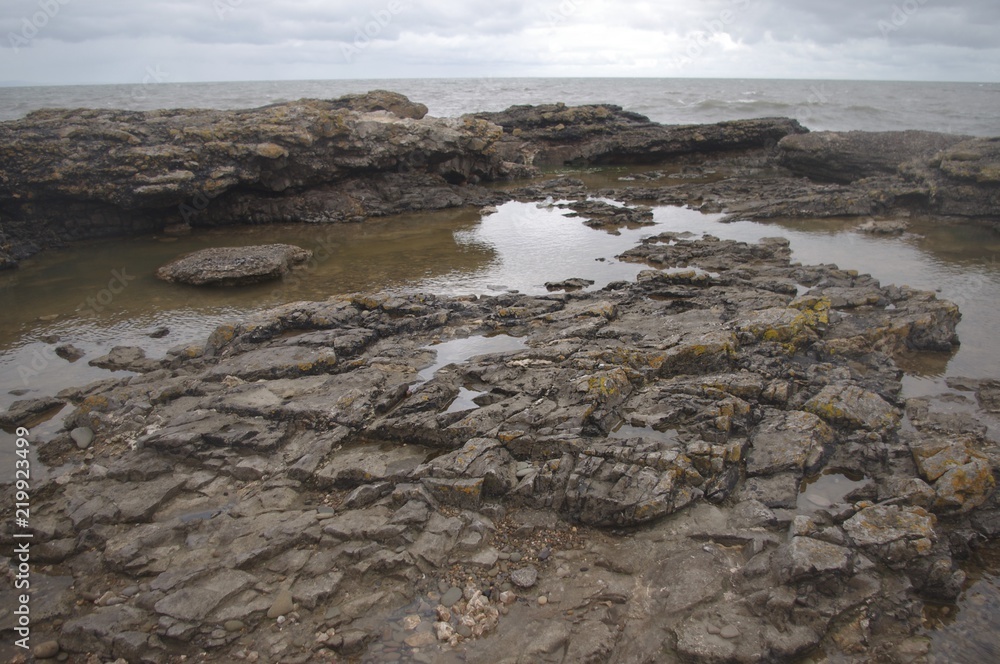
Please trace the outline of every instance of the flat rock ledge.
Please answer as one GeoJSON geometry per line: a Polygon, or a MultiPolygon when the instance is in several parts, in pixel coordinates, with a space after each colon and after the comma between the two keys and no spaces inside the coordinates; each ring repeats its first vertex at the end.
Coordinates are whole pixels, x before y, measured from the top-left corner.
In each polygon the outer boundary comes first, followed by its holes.
{"type": "MultiPolygon", "coordinates": [[[[140,373],[59,393],[73,407],[62,432],[40,446],[40,457],[53,467],[73,461],[77,467],[32,486],[32,583],[46,599],[33,606],[33,637],[73,655],[133,662],[225,661],[322,662],[342,659],[491,662],[642,661],[729,662],[791,661],[816,647],[868,662],[922,645],[921,601],[956,598],[965,577],[954,561],[997,530],[996,447],[970,418],[937,418],[928,402],[902,402],[895,352],[951,347],[960,313],[952,303],[833,266],[792,265],[787,241],[776,237],[753,244],[662,234],[622,256],[650,266],[634,280],[591,292],[451,298],[366,294],[290,304],[216,330],[202,346],[178,347],[140,373]],[[499,333],[521,338],[519,349],[467,358],[422,379],[440,341],[499,333]],[[803,480],[823,471],[865,478],[850,492],[805,509],[796,503],[803,480]],[[77,448],[70,432],[83,426],[95,434],[87,450],[77,448]],[[899,430],[904,408],[914,426],[899,430]]],[[[2,520],[0,540],[13,543],[11,516],[2,520]]]]}
{"type": "Polygon", "coordinates": [[[208,285],[225,286],[245,285],[278,279],[289,273],[294,265],[304,263],[311,259],[312,252],[293,245],[280,244],[210,248],[187,254],[172,261],[155,271],[157,278],[169,282],[200,286],[208,285]]]}

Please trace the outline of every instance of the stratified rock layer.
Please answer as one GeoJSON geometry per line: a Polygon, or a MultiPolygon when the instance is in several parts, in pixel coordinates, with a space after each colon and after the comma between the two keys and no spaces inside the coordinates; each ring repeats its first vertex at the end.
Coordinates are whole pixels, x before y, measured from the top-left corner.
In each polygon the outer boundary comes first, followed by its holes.
{"type": "Polygon", "coordinates": [[[960,514],[993,504],[992,485],[971,471],[993,466],[980,438],[933,444],[921,418],[906,443],[895,440],[899,385],[891,353],[950,344],[959,316],[953,304],[830,266],[792,266],[787,241],[772,238],[753,245],[710,238],[685,240],[668,234],[651,238],[626,256],[658,267],[597,292],[481,298],[360,295],[286,305],[214,332],[204,346],[178,348],[160,361],[112,351],[139,374],[60,393],[73,407],[63,432],[39,451],[51,463],[93,455],[59,480],[37,482],[33,495],[34,556],[77,579],[59,590],[55,622],[40,628],[65,651],[164,663],[205,650],[215,659],[337,657],[400,652],[435,659],[456,648],[467,661],[638,661],[670,656],[696,662],[788,660],[820,644],[835,644],[846,621],[877,616],[888,641],[920,628],[895,615],[916,597],[953,598],[962,586],[938,514],[960,514]],[[823,510],[797,513],[780,507],[808,475],[826,468],[866,475],[868,501],[832,503],[823,510]],[[521,337],[521,349],[467,358],[420,379],[440,340],[497,333],[521,337]],[[95,434],[87,451],[78,450],[70,433],[81,426],[95,434]],[[471,405],[456,407],[461,390],[478,393],[471,405]]]}
{"type": "Polygon", "coordinates": [[[251,284],[280,278],[290,272],[293,266],[308,261],[313,252],[292,245],[273,244],[241,247],[224,247],[199,250],[178,258],[158,269],[155,276],[165,281],[199,286],[206,285],[230,286],[251,284]]]}

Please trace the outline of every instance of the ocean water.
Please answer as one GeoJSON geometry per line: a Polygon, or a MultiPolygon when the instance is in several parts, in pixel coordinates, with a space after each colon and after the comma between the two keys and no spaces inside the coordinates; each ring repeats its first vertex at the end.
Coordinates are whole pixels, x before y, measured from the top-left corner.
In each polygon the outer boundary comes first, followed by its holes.
{"type": "Polygon", "coordinates": [[[470,112],[502,110],[512,105],[563,102],[567,104],[611,103],[645,115],[655,121],[668,124],[708,123],[743,118],[778,116],[793,117],[812,130],[858,130],[877,131],[917,129],[981,136],[1000,136],[1000,83],[962,83],[727,79],[693,79],[486,78],[480,79],[398,79],[193,83],[0,88],[0,120],[18,119],[31,111],[47,107],[121,108],[135,110],[188,107],[227,109],[246,108],[302,98],[333,98],[349,93],[380,89],[397,91],[427,105],[432,116],[455,116],[470,112]]]}

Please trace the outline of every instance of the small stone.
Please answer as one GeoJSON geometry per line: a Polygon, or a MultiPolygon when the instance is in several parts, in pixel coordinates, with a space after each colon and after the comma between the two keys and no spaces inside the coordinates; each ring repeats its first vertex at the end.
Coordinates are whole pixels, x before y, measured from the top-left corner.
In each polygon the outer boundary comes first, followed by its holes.
{"type": "Polygon", "coordinates": [[[521,588],[530,588],[537,582],[538,572],[536,568],[530,565],[516,570],[510,573],[510,578],[513,584],[521,588]]]}
{"type": "Polygon", "coordinates": [[[55,640],[51,640],[40,643],[32,649],[33,656],[37,659],[43,659],[52,658],[59,654],[60,650],[60,644],[55,640]]]}
{"type": "Polygon", "coordinates": [[[738,638],[741,634],[738,628],[732,625],[726,625],[720,630],[719,635],[725,639],[730,640],[738,638]]]}
{"type": "Polygon", "coordinates": [[[458,634],[464,638],[470,638],[473,633],[471,628],[467,624],[462,623],[457,626],[456,631],[458,634]]]}
{"type": "Polygon", "coordinates": [[[523,555],[519,552],[515,552],[511,554],[509,558],[510,562],[514,562],[515,563],[519,562],[523,559],[523,555]]]}
{"type": "Polygon", "coordinates": [[[421,617],[417,615],[411,615],[405,617],[402,622],[403,628],[408,631],[413,631],[420,625],[421,621],[421,617]]]}
{"type": "Polygon", "coordinates": [[[451,639],[451,637],[455,635],[455,630],[449,623],[439,622],[434,625],[435,632],[438,640],[441,641],[447,641],[451,639]]]}
{"type": "Polygon", "coordinates": [[[273,602],[267,613],[267,617],[272,619],[284,616],[294,610],[292,593],[286,589],[282,589],[277,593],[273,602]]]}
{"type": "MultiPolygon", "coordinates": [[[[408,637],[403,641],[406,645],[412,648],[416,648],[425,647],[434,644],[437,640],[434,633],[427,631],[416,633],[408,637]]],[[[436,625],[446,624],[448,623],[436,623],[436,625]]]]}
{"type": "Polygon", "coordinates": [[[513,604],[517,598],[516,594],[510,591],[502,591],[499,596],[499,599],[502,604],[507,605],[513,604]]]}
{"type": "Polygon", "coordinates": [[[228,632],[238,632],[243,630],[246,626],[242,621],[236,620],[229,620],[224,623],[224,629],[228,632]]]}
{"type": "Polygon", "coordinates": [[[537,602],[540,606],[544,606],[547,605],[548,601],[547,597],[543,595],[544,596],[540,596],[537,598],[537,602]]]}
{"type": "Polygon", "coordinates": [[[96,600],[95,599],[95,604],[102,606],[109,606],[112,600],[117,597],[116,593],[112,591],[107,591],[96,600]]]}
{"type": "Polygon", "coordinates": [[[551,548],[547,547],[538,552],[537,556],[538,560],[543,561],[547,560],[551,554],[551,548]]]}
{"type": "Polygon", "coordinates": [[[55,352],[57,356],[70,362],[74,362],[82,358],[86,354],[82,350],[70,344],[65,344],[56,347],[55,352]]]}
{"type": "Polygon", "coordinates": [[[91,446],[94,438],[94,433],[89,427],[77,427],[70,432],[70,436],[75,443],[78,449],[85,450],[91,446]]]}
{"type": "Polygon", "coordinates": [[[444,607],[450,608],[460,600],[462,599],[463,595],[461,588],[452,586],[441,598],[440,602],[444,607]]]}

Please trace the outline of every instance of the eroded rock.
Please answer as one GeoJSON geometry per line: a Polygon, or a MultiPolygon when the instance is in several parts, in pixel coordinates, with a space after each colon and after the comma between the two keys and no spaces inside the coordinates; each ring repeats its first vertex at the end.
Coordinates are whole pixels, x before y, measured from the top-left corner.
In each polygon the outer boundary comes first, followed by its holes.
{"type": "Polygon", "coordinates": [[[277,279],[289,273],[293,266],[308,261],[312,255],[310,251],[290,245],[274,244],[256,246],[211,248],[196,251],[176,259],[158,269],[155,276],[165,281],[200,286],[208,285],[233,286],[252,284],[277,279]]]}

